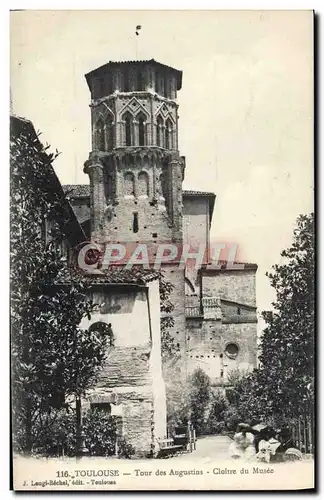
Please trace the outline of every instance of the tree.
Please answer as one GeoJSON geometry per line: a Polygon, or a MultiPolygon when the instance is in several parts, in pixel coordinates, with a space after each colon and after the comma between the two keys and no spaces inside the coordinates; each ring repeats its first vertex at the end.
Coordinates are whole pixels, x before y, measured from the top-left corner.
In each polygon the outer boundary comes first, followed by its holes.
{"type": "Polygon", "coordinates": [[[189,379],[190,389],[189,397],[190,417],[193,426],[196,430],[197,434],[202,434],[205,428],[208,410],[211,396],[210,379],[206,373],[201,368],[197,368],[192,374],[189,379]]]}
{"type": "Polygon", "coordinates": [[[41,144],[30,123],[26,122],[26,126],[18,130],[13,130],[11,141],[11,332],[12,358],[12,390],[14,433],[22,425],[24,438],[20,444],[21,450],[31,451],[33,440],[33,422],[61,404],[67,396],[81,396],[94,382],[105,358],[107,339],[98,332],[83,330],[79,326],[81,320],[86,314],[89,318],[95,307],[88,294],[90,283],[77,275],[67,278],[67,265],[60,249],[61,242],[65,235],[63,229],[68,221],[67,205],[62,190],[53,188],[58,182],[52,166],[57,154],[47,153],[48,147],[41,144]],[[45,223],[51,226],[50,241],[46,244],[45,223]]]}
{"type": "Polygon", "coordinates": [[[170,333],[170,329],[174,327],[174,319],[171,314],[174,309],[174,305],[169,298],[173,288],[173,284],[166,280],[162,271],[160,274],[159,286],[161,306],[160,308],[161,312],[161,348],[162,360],[166,362],[171,358],[179,354],[179,349],[176,345],[173,337],[170,333]]]}
{"type": "Polygon", "coordinates": [[[276,293],[276,300],[273,304],[274,311],[262,313],[267,325],[264,331],[261,342],[260,363],[269,386],[269,398],[273,412],[279,414],[283,413],[287,416],[299,415],[305,404],[311,404],[313,396],[310,389],[313,385],[314,375],[314,331],[315,323],[314,319],[315,301],[314,272],[314,215],[299,215],[291,247],[281,253],[284,262],[273,267],[273,272],[267,274],[276,293]]]}
{"type": "Polygon", "coordinates": [[[267,324],[262,336],[260,346],[260,368],[238,382],[235,386],[231,396],[235,399],[235,404],[239,418],[252,419],[258,417],[279,424],[290,421],[313,411],[314,388],[314,309],[315,299],[314,276],[314,215],[299,215],[291,247],[281,252],[283,263],[273,266],[273,273],[266,273],[276,293],[276,299],[272,311],[263,312],[263,316],[267,324]]]}
{"type": "Polygon", "coordinates": [[[207,422],[207,429],[206,429],[209,434],[217,434],[221,432],[225,429],[224,417],[228,406],[228,402],[224,394],[221,391],[217,390],[211,394],[210,406],[209,404],[210,409],[207,422]]]}

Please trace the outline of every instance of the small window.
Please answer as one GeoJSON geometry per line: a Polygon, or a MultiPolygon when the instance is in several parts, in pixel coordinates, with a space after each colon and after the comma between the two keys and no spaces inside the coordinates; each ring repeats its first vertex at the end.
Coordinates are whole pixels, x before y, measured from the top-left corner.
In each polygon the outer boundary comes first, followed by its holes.
{"type": "Polygon", "coordinates": [[[131,140],[133,139],[132,135],[132,116],[128,113],[126,113],[125,120],[125,145],[127,146],[131,146],[133,141],[131,140]]]}
{"type": "Polygon", "coordinates": [[[241,309],[239,306],[237,309],[237,315],[241,315],[241,309]]]}
{"type": "Polygon", "coordinates": [[[229,343],[226,345],[225,352],[228,358],[232,359],[236,359],[238,355],[239,351],[239,348],[237,344],[233,342],[234,343],[229,343]]]}
{"type": "Polygon", "coordinates": [[[172,149],[172,122],[168,119],[166,123],[165,130],[165,148],[168,149],[172,149]]]}
{"type": "Polygon", "coordinates": [[[100,120],[98,120],[96,128],[97,138],[97,146],[99,151],[105,151],[105,127],[103,122],[100,118],[100,120]]]}
{"type": "Polygon", "coordinates": [[[124,73],[124,89],[123,87],[124,92],[129,92],[130,90],[130,76],[128,71],[126,70],[124,73]]]}
{"type": "Polygon", "coordinates": [[[144,146],[146,143],[146,117],[142,114],[141,113],[138,117],[138,126],[139,140],[139,144],[140,146],[144,146]]]}
{"type": "Polygon", "coordinates": [[[145,89],[145,80],[144,75],[142,71],[139,71],[137,74],[137,90],[140,91],[144,91],[145,89]]]}
{"type": "Polygon", "coordinates": [[[152,233],[152,237],[155,238],[157,238],[158,234],[157,236],[157,233],[152,233]]]}
{"type": "Polygon", "coordinates": [[[111,95],[113,92],[113,82],[112,77],[110,77],[107,82],[107,95],[111,95]]]}
{"type": "Polygon", "coordinates": [[[108,150],[112,150],[114,145],[114,133],[113,120],[110,116],[110,118],[108,118],[106,125],[107,138],[107,142],[108,150]]]}
{"type": "Polygon", "coordinates": [[[163,147],[163,120],[161,116],[158,116],[157,118],[156,131],[156,145],[159,147],[163,147]]]}
{"type": "Polygon", "coordinates": [[[137,233],[139,229],[138,218],[138,214],[139,213],[135,212],[133,214],[133,232],[136,233],[137,233]]]}
{"type": "Polygon", "coordinates": [[[112,327],[111,323],[108,324],[104,322],[100,321],[93,323],[89,328],[89,332],[95,332],[101,335],[109,337],[108,338],[108,342],[110,346],[114,346],[114,339],[112,327]]]}

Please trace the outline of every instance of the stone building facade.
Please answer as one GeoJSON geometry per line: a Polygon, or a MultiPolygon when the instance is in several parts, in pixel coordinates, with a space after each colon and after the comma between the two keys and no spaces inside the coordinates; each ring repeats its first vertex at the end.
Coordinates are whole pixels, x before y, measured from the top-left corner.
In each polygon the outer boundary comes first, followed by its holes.
{"type": "Polygon", "coordinates": [[[165,385],[162,374],[160,323],[160,306],[159,281],[155,272],[134,273],[120,270],[117,277],[115,272],[110,272],[105,276],[96,276],[93,281],[92,298],[100,307],[90,320],[84,318],[81,326],[88,329],[106,327],[109,334],[109,345],[106,361],[100,373],[100,378],[95,388],[89,391],[83,407],[99,407],[119,417],[119,431],[135,449],[138,456],[152,456],[158,451],[158,441],[166,435],[166,402],[165,385]]]}
{"type": "Polygon", "coordinates": [[[250,370],[256,366],[257,328],[255,286],[256,264],[245,264],[240,269],[212,266],[210,251],[210,230],[216,197],[214,193],[182,190],[185,173],[185,158],[180,155],[178,143],[178,113],[177,94],[182,84],[182,72],[153,60],[146,61],[110,62],[85,75],[91,95],[92,150],[83,170],[89,177],[89,185],[65,186],[65,190],[70,192],[71,203],[80,222],[89,239],[104,244],[113,242],[131,244],[146,243],[153,251],[159,243],[174,243],[180,246],[205,244],[207,250],[201,267],[196,270],[192,268],[180,269],[176,262],[162,265],[166,276],[174,287],[170,299],[175,307],[174,313],[175,325],[170,331],[180,349],[180,363],[186,375],[200,366],[209,374],[215,386],[226,386],[228,373],[235,368],[250,370]]]}

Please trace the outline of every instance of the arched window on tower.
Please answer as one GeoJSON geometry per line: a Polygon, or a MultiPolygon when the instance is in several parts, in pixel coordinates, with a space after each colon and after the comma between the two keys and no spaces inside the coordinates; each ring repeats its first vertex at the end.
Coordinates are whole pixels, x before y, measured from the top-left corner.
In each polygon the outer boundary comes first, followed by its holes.
{"type": "Polygon", "coordinates": [[[138,71],[136,77],[137,75],[137,81],[136,90],[141,91],[145,91],[145,80],[144,73],[142,71],[138,71]]]}
{"type": "Polygon", "coordinates": [[[164,93],[165,97],[170,98],[171,96],[170,82],[170,78],[169,76],[165,76],[164,83],[164,93]]]}
{"type": "Polygon", "coordinates": [[[107,95],[111,95],[113,92],[113,79],[112,75],[110,75],[107,81],[107,95]]]}
{"type": "Polygon", "coordinates": [[[160,115],[157,117],[156,130],[156,145],[159,147],[163,147],[163,120],[161,116],[160,115]]]}
{"type": "Polygon", "coordinates": [[[164,75],[158,72],[157,71],[155,76],[156,80],[156,92],[161,95],[164,96],[165,94],[165,86],[164,75]]]}
{"type": "Polygon", "coordinates": [[[128,70],[125,70],[124,74],[123,72],[123,91],[125,92],[129,92],[130,90],[130,76],[128,70]]]}
{"type": "Polygon", "coordinates": [[[133,134],[134,136],[133,129],[133,118],[131,114],[127,111],[123,116],[123,120],[125,125],[125,145],[128,146],[132,146],[134,142],[133,139],[133,134]]]}
{"type": "Polygon", "coordinates": [[[110,116],[107,120],[106,124],[107,140],[107,144],[108,150],[112,150],[114,146],[114,135],[113,118],[111,117],[110,116]]]}
{"type": "Polygon", "coordinates": [[[124,176],[124,196],[134,196],[134,177],[133,173],[129,172],[126,172],[124,176]]]}
{"type": "Polygon", "coordinates": [[[144,114],[143,113],[139,113],[138,117],[137,115],[138,129],[138,140],[139,146],[143,146],[146,145],[146,118],[144,114]]]}
{"type": "Polygon", "coordinates": [[[143,171],[144,172],[140,172],[138,176],[138,196],[149,196],[149,178],[147,172],[143,171]]]}
{"type": "Polygon", "coordinates": [[[102,119],[99,119],[96,125],[96,137],[97,147],[99,151],[105,151],[105,127],[104,123],[102,119]]]}
{"type": "Polygon", "coordinates": [[[169,118],[166,123],[165,130],[165,148],[168,149],[172,149],[172,129],[173,129],[171,120],[169,118]]]}

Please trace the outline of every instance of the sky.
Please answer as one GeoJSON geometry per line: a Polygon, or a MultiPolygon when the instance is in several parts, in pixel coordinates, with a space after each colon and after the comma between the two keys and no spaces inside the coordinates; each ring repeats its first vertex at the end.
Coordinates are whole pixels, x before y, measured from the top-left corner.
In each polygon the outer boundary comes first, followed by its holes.
{"type": "Polygon", "coordinates": [[[265,274],[276,263],[280,263],[280,252],[291,243],[295,221],[300,213],[310,213],[313,209],[313,64],[312,11],[38,11],[11,12],[11,94],[14,113],[32,120],[36,129],[42,132],[41,140],[62,152],[54,166],[62,183],[89,183],[83,171],[83,164],[91,150],[90,97],[84,74],[111,60],[153,59],[183,71],[182,89],[178,93],[179,115],[179,147],[181,155],[186,156],[186,174],[183,188],[212,191],[217,195],[211,230],[211,239],[238,244],[243,260],[258,263],[257,284],[257,304],[259,311],[270,308],[274,295],[265,274]],[[135,34],[136,25],[142,25],[139,38],[135,34]]]}

